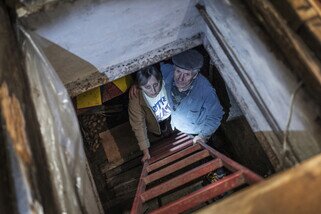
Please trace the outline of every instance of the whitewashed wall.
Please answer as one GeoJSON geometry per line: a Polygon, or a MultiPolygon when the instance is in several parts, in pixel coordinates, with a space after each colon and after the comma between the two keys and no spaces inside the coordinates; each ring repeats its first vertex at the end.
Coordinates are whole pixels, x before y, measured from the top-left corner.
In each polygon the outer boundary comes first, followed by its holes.
{"type": "MultiPolygon", "coordinates": [[[[289,113],[291,96],[299,82],[284,63],[283,59],[272,50],[272,43],[268,42],[266,35],[251,18],[246,10],[237,1],[221,0],[205,0],[206,10],[211,18],[215,23],[228,45],[237,57],[246,74],[258,92],[267,108],[275,119],[281,130],[280,136],[285,131],[289,113]]],[[[238,103],[257,137],[261,140],[262,145],[266,150],[271,160],[275,159],[273,163],[276,168],[281,167],[283,141],[278,141],[275,135],[275,131],[268,122],[229,60],[218,42],[210,30],[204,25],[205,38],[205,43],[209,44],[208,49],[216,65],[230,90],[234,95],[238,103]]],[[[319,107],[306,95],[303,89],[298,93],[294,106],[294,110],[289,130],[289,139],[288,143],[292,146],[293,150],[290,154],[295,153],[300,161],[308,158],[321,152],[321,144],[320,128],[316,121],[319,107]]]]}
{"type": "MultiPolygon", "coordinates": [[[[109,81],[134,71],[140,68],[139,64],[147,65],[161,60],[185,49],[201,44],[201,40],[196,39],[202,25],[202,20],[195,7],[197,0],[114,0],[97,1],[79,0],[72,3],[65,3],[48,12],[36,14],[24,20],[25,23],[38,34],[53,43],[65,49],[95,67],[101,73],[105,74],[109,81]],[[158,56],[157,58],[153,60],[154,56],[158,56]]],[[[58,72],[72,72],[74,75],[64,75],[69,78],[62,81],[66,84],[77,81],[79,76],[84,80],[83,75],[78,73],[85,71],[69,71],[58,68],[58,72]]],[[[89,76],[93,72],[88,72],[89,76]]]]}

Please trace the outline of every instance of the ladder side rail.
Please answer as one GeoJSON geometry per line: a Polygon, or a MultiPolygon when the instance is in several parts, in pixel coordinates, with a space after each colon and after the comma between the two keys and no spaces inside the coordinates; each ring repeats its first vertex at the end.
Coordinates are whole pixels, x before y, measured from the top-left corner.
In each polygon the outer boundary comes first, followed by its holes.
{"type": "Polygon", "coordinates": [[[181,198],[155,210],[150,213],[155,214],[179,213],[180,213],[188,210],[200,204],[210,200],[217,196],[222,194],[239,186],[245,183],[245,179],[243,176],[242,172],[236,172],[236,173],[229,175],[218,181],[210,184],[200,189],[181,198]]]}
{"type": "Polygon", "coordinates": [[[131,210],[130,214],[135,214],[142,213],[143,202],[141,196],[141,194],[145,191],[146,187],[146,185],[143,179],[147,174],[147,169],[146,171],[148,164],[146,160],[143,165],[143,167],[142,172],[140,177],[139,182],[134,199],[134,201],[131,210]]]}

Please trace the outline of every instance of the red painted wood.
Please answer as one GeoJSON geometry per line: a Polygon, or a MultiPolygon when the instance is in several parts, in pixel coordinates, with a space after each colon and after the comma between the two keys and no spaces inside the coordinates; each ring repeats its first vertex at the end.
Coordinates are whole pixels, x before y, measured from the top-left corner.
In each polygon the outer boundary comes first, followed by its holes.
{"type": "Polygon", "coordinates": [[[192,146],[185,149],[179,152],[165,158],[148,166],[147,168],[147,172],[150,172],[155,170],[172,162],[176,160],[186,156],[201,149],[201,146],[197,144],[197,145],[192,146]]]}
{"type": "Polygon", "coordinates": [[[210,184],[192,193],[181,198],[162,207],[156,210],[150,213],[157,214],[180,213],[188,210],[215,197],[226,192],[235,188],[245,183],[245,180],[241,172],[236,172],[236,173],[229,175],[218,181],[210,184]]]}
{"type": "Polygon", "coordinates": [[[227,168],[233,172],[233,171],[240,170],[242,171],[249,184],[251,184],[262,181],[263,179],[263,178],[254,173],[245,167],[241,165],[224,155],[220,153],[211,147],[207,145],[204,143],[200,143],[200,144],[202,147],[210,152],[214,158],[216,158],[215,157],[220,159],[223,161],[223,165],[227,168]]]}
{"type": "Polygon", "coordinates": [[[153,156],[157,154],[163,153],[167,151],[175,146],[177,146],[186,142],[190,140],[191,138],[188,136],[184,136],[186,137],[183,137],[177,140],[173,141],[172,141],[169,143],[165,143],[162,145],[161,145],[156,149],[152,148],[150,152],[151,156],[153,156]]]}
{"type": "Polygon", "coordinates": [[[188,141],[181,144],[177,146],[173,147],[170,149],[164,152],[152,157],[149,161],[148,163],[151,164],[162,159],[167,157],[184,149],[188,147],[193,146],[193,144],[192,140],[188,140],[188,141]]]}
{"type": "Polygon", "coordinates": [[[185,167],[205,158],[211,155],[209,153],[207,150],[202,150],[202,151],[187,157],[177,162],[149,175],[144,178],[143,179],[146,185],[165,176],[170,174],[185,167]]]}
{"type": "Polygon", "coordinates": [[[161,195],[169,191],[181,186],[202,176],[220,167],[222,167],[222,163],[220,159],[216,159],[214,160],[206,163],[189,171],[182,174],[174,178],[159,185],[148,190],[141,194],[142,200],[144,202],[145,202],[156,197],[161,195]]]}
{"type": "Polygon", "coordinates": [[[148,164],[145,160],[143,167],[139,182],[136,192],[133,204],[131,210],[131,214],[143,213],[142,212],[142,205],[143,203],[141,199],[141,194],[145,191],[146,185],[143,180],[143,178],[147,175],[147,171],[146,169],[148,165],[148,164]]]}
{"type": "Polygon", "coordinates": [[[205,144],[199,144],[193,145],[191,138],[184,134],[180,133],[175,136],[159,142],[157,146],[152,149],[152,158],[145,162],[132,208],[131,213],[142,213],[142,207],[143,203],[167,192],[173,190],[223,166],[230,170],[233,174],[227,176],[220,180],[206,186],[188,195],[155,210],[151,213],[179,213],[185,211],[209,200],[216,196],[236,187],[244,183],[252,184],[264,180],[261,177],[234,161],[205,144]],[[145,190],[147,184],[174,172],[210,155],[216,159],[212,161],[208,162],[189,171],[177,176],[146,191],[145,190]],[[157,169],[166,165],[169,165],[158,171],[157,169]],[[152,174],[148,175],[148,173],[154,171],[152,174]],[[177,160],[183,158],[182,160],[175,162],[177,160]],[[196,154],[190,155],[195,152],[198,152],[196,154]]]}
{"type": "Polygon", "coordinates": [[[150,152],[152,153],[165,145],[170,145],[173,141],[177,141],[181,139],[186,137],[188,135],[186,134],[180,132],[180,133],[175,134],[172,136],[166,139],[162,139],[157,142],[156,141],[150,149],[151,150],[150,152]]]}

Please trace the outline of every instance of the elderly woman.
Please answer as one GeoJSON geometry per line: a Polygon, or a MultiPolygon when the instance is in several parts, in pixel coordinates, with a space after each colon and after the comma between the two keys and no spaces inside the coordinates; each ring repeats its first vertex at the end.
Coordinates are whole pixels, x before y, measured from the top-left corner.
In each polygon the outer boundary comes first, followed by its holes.
{"type": "Polygon", "coordinates": [[[129,106],[128,110],[129,114],[129,120],[138,142],[140,148],[144,154],[142,161],[144,161],[150,158],[149,151],[150,143],[147,134],[147,130],[152,133],[159,135],[166,135],[171,132],[170,120],[171,110],[168,101],[168,95],[167,95],[161,73],[154,66],[150,66],[141,70],[136,73],[136,84],[140,89],[138,96],[131,96],[129,100],[129,106]]]}

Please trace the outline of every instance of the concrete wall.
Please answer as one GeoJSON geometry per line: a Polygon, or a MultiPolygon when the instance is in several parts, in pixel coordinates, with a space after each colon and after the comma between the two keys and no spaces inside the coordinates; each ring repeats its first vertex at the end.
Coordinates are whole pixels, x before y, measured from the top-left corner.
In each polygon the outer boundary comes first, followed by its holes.
{"type": "MultiPolygon", "coordinates": [[[[278,139],[277,135],[283,137],[286,129],[290,107],[291,96],[298,84],[298,81],[285,64],[281,57],[277,54],[277,50],[273,50],[273,43],[266,38],[265,34],[250,17],[248,11],[236,1],[205,1],[205,2],[207,12],[216,25],[224,40],[229,47],[229,52],[236,56],[243,73],[252,89],[256,90],[257,94],[261,98],[280,130],[274,130],[261,109],[254,100],[255,98],[240,76],[227,57],[217,40],[213,35],[209,28],[205,27],[205,45],[228,87],[233,94],[240,107],[256,136],[259,140],[269,157],[276,170],[285,166],[282,163],[284,158],[283,143],[283,139],[278,139]]],[[[289,129],[288,148],[290,157],[285,158],[287,162],[288,166],[295,164],[296,160],[301,161],[319,153],[321,151],[319,127],[316,120],[319,108],[306,94],[302,88],[297,95],[294,104],[294,109],[289,129]]]]}
{"type": "Polygon", "coordinates": [[[49,57],[56,61],[68,61],[68,57],[60,53],[66,51],[52,50],[53,48],[57,49],[57,45],[89,64],[88,68],[94,67],[98,70],[89,69],[79,70],[74,69],[66,70],[66,65],[56,68],[72,96],[106,82],[113,80],[137,70],[142,67],[159,61],[172,55],[200,44],[199,34],[203,23],[201,18],[195,7],[197,0],[160,0],[156,1],[138,0],[121,0],[97,1],[79,0],[72,3],[65,3],[60,5],[53,10],[45,13],[38,13],[24,19],[24,23],[37,34],[52,43],[43,46],[49,57]],[[102,80],[97,82],[98,77],[102,80]]]}

